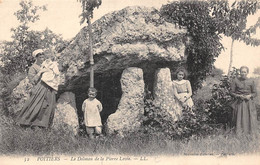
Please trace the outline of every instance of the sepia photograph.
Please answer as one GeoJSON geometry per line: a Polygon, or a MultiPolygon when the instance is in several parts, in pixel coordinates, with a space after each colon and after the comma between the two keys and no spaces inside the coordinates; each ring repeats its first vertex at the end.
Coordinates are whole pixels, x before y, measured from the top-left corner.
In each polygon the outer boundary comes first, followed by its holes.
{"type": "Polygon", "coordinates": [[[96,164],[126,165],[131,164],[168,165],[223,165],[231,164],[242,165],[257,165],[260,161],[260,0],[0,0],[0,165],[36,165],[69,165],[74,164],[87,165],[96,164]]]}

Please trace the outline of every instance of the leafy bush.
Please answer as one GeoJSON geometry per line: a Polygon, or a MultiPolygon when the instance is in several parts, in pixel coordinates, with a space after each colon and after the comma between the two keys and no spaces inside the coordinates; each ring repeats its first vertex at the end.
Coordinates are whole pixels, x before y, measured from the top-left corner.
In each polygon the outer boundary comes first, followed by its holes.
{"type": "Polygon", "coordinates": [[[203,83],[201,88],[196,91],[195,90],[193,96],[193,100],[194,102],[201,101],[205,101],[212,97],[212,93],[213,85],[215,84],[219,84],[221,79],[222,79],[222,75],[221,77],[219,76],[208,76],[203,83]]]}
{"type": "Polygon", "coordinates": [[[191,111],[187,109],[183,109],[183,113],[181,119],[176,122],[172,122],[174,121],[171,117],[166,110],[161,109],[153,104],[153,99],[148,92],[145,102],[145,109],[143,127],[143,131],[150,134],[161,134],[165,135],[168,139],[181,139],[185,138],[187,139],[192,136],[203,136],[211,134],[215,131],[226,127],[230,124],[232,111],[231,106],[233,99],[230,94],[230,86],[232,79],[239,75],[238,69],[234,68],[231,73],[231,77],[224,76],[219,80],[213,82],[220,82],[216,84],[209,83],[206,88],[207,88],[206,92],[210,92],[211,89],[211,94],[207,94],[207,99],[204,97],[192,99],[195,103],[195,108],[191,111]],[[213,85],[213,88],[209,88],[209,86],[213,85]]]}
{"type": "Polygon", "coordinates": [[[206,77],[211,71],[216,57],[220,54],[223,47],[220,41],[221,38],[218,32],[218,28],[215,21],[211,16],[211,9],[210,2],[204,1],[193,1],[185,0],[183,1],[175,1],[168,4],[162,6],[160,10],[161,15],[169,22],[176,24],[176,26],[183,26],[187,28],[188,34],[186,44],[187,63],[187,67],[189,74],[190,72],[189,79],[191,82],[194,91],[200,88],[203,81],[206,77]]]}
{"type": "Polygon", "coordinates": [[[210,112],[210,116],[213,122],[216,123],[220,123],[225,125],[229,123],[230,119],[231,119],[232,111],[231,103],[233,100],[232,96],[230,94],[230,78],[229,78],[226,76],[224,76],[220,83],[221,84],[214,84],[214,87],[212,91],[212,98],[206,101],[207,106],[206,109],[210,112]]]}
{"type": "Polygon", "coordinates": [[[205,102],[205,108],[208,112],[209,110],[209,116],[211,119],[212,123],[217,124],[221,124],[227,127],[229,127],[231,123],[232,108],[231,105],[233,101],[234,101],[232,96],[230,95],[231,87],[231,83],[234,78],[238,76],[238,69],[235,68],[234,67],[230,77],[226,76],[223,76],[219,84],[214,84],[213,86],[212,93],[212,97],[205,102]]]}
{"type": "Polygon", "coordinates": [[[158,107],[153,104],[153,98],[149,98],[145,100],[145,109],[143,127],[141,128],[145,134],[146,133],[156,135],[160,134],[165,136],[168,139],[187,139],[192,136],[204,136],[212,133],[216,130],[213,126],[209,124],[211,122],[209,116],[209,112],[204,110],[202,106],[198,106],[201,105],[205,105],[200,103],[199,102],[196,106],[197,108],[192,111],[187,109],[183,109],[181,119],[178,121],[174,122],[173,118],[169,115],[167,111],[162,109],[158,107]]]}

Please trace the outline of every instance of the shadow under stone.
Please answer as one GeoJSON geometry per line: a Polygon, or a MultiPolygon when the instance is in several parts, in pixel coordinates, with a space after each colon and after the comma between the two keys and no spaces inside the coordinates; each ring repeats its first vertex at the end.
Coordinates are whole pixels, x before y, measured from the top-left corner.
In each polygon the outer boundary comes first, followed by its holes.
{"type": "MultiPolygon", "coordinates": [[[[108,116],[116,111],[122,94],[121,86],[120,81],[122,70],[110,70],[110,71],[103,73],[95,73],[94,82],[94,86],[98,91],[97,96],[96,98],[102,103],[103,109],[101,113],[100,113],[103,126],[106,123],[108,116]]],[[[82,111],[82,105],[84,101],[84,100],[88,98],[88,94],[87,93],[89,86],[89,77],[85,77],[85,81],[81,81],[85,83],[76,86],[78,87],[73,90],[73,93],[75,93],[76,99],[76,105],[79,122],[79,131],[81,135],[82,135],[86,134],[85,129],[84,119],[84,115],[82,111]]],[[[81,79],[84,78],[83,76],[81,79]]]]}

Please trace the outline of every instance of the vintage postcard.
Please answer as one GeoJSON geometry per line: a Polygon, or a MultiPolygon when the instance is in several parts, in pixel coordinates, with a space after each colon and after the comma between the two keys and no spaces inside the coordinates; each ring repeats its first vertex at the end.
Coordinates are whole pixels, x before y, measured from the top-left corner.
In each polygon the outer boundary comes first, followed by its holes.
{"type": "Polygon", "coordinates": [[[61,165],[72,164],[115,164],[184,165],[195,164],[223,165],[228,164],[255,165],[260,163],[260,23],[260,0],[230,0],[226,1],[186,0],[28,0],[0,0],[0,159],[1,165],[9,165],[20,164],[24,165],[47,164],[61,165]]]}

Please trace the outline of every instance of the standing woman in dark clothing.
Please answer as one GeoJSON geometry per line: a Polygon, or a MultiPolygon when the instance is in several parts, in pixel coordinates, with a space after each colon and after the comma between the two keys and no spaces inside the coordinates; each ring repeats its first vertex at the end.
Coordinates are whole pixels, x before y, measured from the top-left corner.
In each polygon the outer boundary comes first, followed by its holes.
{"type": "Polygon", "coordinates": [[[32,88],[32,93],[30,97],[25,103],[17,118],[16,122],[22,126],[37,126],[45,128],[48,128],[52,122],[53,119],[56,100],[56,90],[55,90],[51,87],[41,80],[44,73],[48,72],[48,68],[44,68],[41,66],[44,60],[44,54],[42,49],[37,49],[39,50],[34,51],[32,56],[36,58],[36,62],[30,68],[28,73],[28,77],[30,81],[33,85],[35,85],[33,89],[32,88]]]}
{"type": "Polygon", "coordinates": [[[251,79],[246,78],[249,71],[249,68],[243,65],[240,69],[240,77],[234,79],[234,80],[231,85],[231,94],[234,98],[235,96],[235,101],[232,105],[233,109],[232,123],[233,127],[234,128],[237,135],[246,134],[255,134],[257,130],[257,117],[256,108],[254,100],[257,94],[256,93],[256,89],[254,81],[251,79]]]}

